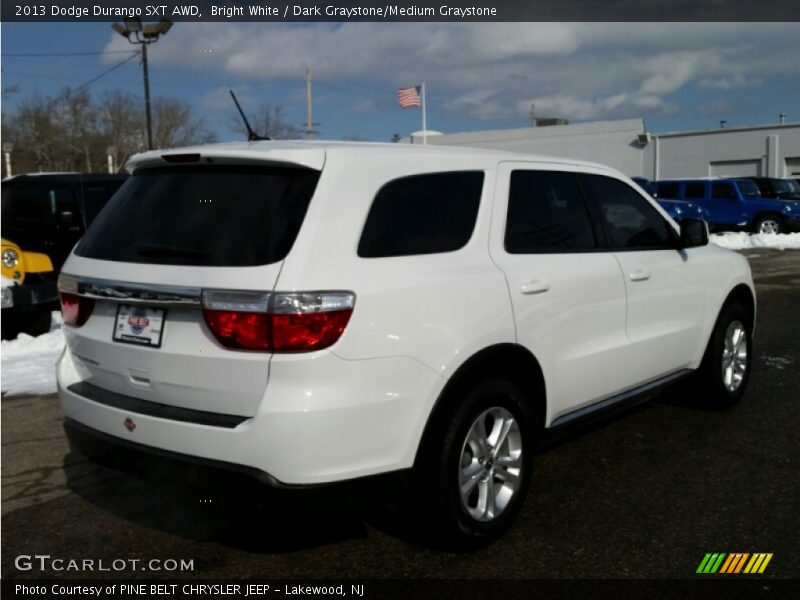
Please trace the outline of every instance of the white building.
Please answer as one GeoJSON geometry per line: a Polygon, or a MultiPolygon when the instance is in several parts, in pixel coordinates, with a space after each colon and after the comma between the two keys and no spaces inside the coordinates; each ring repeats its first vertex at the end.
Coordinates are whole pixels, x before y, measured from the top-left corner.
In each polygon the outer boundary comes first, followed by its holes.
{"type": "MultiPolygon", "coordinates": [[[[729,175],[733,176],[758,175],[776,177],[800,177],[800,123],[776,124],[654,134],[646,131],[643,119],[594,122],[428,136],[427,144],[468,146],[583,159],[609,165],[631,176],[640,176],[652,179],[715,176],[729,175]]],[[[422,143],[419,137],[413,136],[405,142],[422,143]]]]}

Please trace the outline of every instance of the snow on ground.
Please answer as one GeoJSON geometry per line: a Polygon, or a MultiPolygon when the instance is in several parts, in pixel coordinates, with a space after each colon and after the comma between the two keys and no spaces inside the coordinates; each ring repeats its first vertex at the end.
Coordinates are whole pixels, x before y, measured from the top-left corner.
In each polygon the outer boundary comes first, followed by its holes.
{"type": "Polygon", "coordinates": [[[61,312],[52,312],[51,332],[35,337],[22,333],[14,340],[3,340],[0,349],[2,359],[0,371],[0,383],[3,395],[44,394],[56,392],[55,363],[64,346],[64,338],[61,326],[61,312]]]}
{"type": "Polygon", "coordinates": [[[728,233],[714,234],[709,236],[710,241],[719,246],[733,250],[740,250],[756,248],[767,248],[783,250],[790,249],[800,249],[800,233],[782,234],[751,234],[744,232],[726,232],[728,233]]]}

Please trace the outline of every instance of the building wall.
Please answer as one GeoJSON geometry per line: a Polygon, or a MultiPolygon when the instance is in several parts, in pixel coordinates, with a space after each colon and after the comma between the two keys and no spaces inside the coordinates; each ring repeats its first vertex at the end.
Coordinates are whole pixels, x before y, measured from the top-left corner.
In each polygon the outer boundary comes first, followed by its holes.
{"type": "Polygon", "coordinates": [[[653,179],[692,177],[757,175],[775,177],[790,177],[800,170],[800,123],[781,125],[718,129],[703,131],[654,135],[644,150],[644,176],[653,179]]]}
{"type": "MultiPolygon", "coordinates": [[[[777,177],[800,177],[800,123],[767,125],[658,134],[652,134],[644,145],[640,139],[645,131],[643,119],[625,120],[438,135],[428,135],[427,144],[467,146],[586,160],[608,165],[630,176],[642,176],[652,180],[668,178],[761,175],[777,177]]],[[[404,142],[421,143],[421,137],[415,136],[404,142]]]]}
{"type": "MultiPolygon", "coordinates": [[[[645,131],[643,119],[626,120],[490,131],[436,135],[427,137],[427,144],[466,146],[586,160],[605,164],[615,168],[630,176],[640,176],[643,170],[643,151],[637,137],[645,131]]],[[[415,136],[405,142],[420,143],[422,138],[415,136]]]]}

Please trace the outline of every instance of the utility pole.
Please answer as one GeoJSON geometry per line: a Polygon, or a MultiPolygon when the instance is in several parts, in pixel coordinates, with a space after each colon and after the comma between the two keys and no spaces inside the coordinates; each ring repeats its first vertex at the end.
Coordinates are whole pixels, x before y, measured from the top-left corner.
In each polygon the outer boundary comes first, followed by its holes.
{"type": "Polygon", "coordinates": [[[313,120],[312,97],[312,81],[310,68],[306,68],[306,96],[307,110],[306,133],[306,139],[309,140],[313,139],[313,120]]]}
{"type": "Polygon", "coordinates": [[[533,127],[537,126],[536,125],[535,104],[531,104],[530,118],[531,120],[531,126],[533,127]]]}
{"type": "Polygon", "coordinates": [[[152,124],[147,46],[157,41],[161,35],[166,34],[172,26],[172,22],[165,18],[155,24],[144,25],[139,17],[125,18],[124,23],[113,23],[112,28],[119,34],[127,39],[129,43],[142,45],[142,60],[144,80],[144,86],[146,117],[147,149],[153,150],[152,124]]]}
{"type": "Polygon", "coordinates": [[[151,107],[150,92],[149,77],[148,60],[147,43],[141,44],[142,50],[142,60],[144,79],[144,90],[146,114],[146,121],[147,143],[148,150],[153,150],[152,124],[151,107]]]}

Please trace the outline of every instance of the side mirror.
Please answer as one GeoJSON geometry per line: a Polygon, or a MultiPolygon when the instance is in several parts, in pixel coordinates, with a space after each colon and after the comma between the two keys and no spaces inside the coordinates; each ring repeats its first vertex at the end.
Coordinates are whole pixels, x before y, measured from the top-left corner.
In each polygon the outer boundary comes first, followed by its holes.
{"type": "Polygon", "coordinates": [[[708,227],[705,221],[699,219],[687,218],[680,221],[680,248],[686,248],[706,246],[709,242],[708,233],[708,227]]]}

